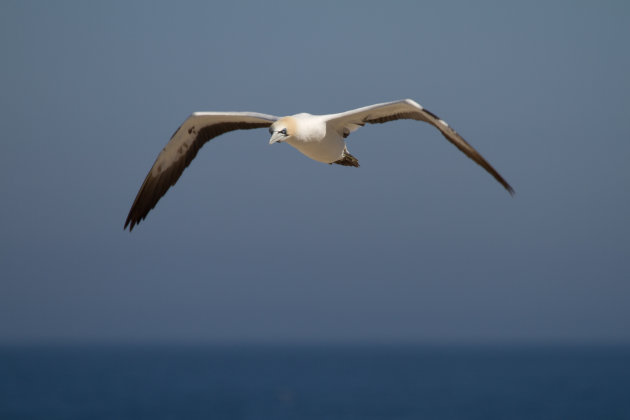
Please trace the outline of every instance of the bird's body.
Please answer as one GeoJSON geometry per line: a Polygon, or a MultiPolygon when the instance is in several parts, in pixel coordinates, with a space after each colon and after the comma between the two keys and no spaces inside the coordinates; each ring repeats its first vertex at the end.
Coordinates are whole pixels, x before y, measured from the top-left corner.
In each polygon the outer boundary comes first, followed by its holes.
{"type": "Polygon", "coordinates": [[[308,157],[319,162],[359,167],[358,160],[348,152],[345,139],[354,131],[366,124],[383,123],[400,119],[411,119],[427,122],[435,127],[455,146],[487,171],[512,194],[513,189],[484,158],[444,121],[412,100],[404,100],[373,105],[336,114],[316,115],[302,113],[280,118],[272,115],[249,112],[197,112],[190,116],[177,130],[157,158],[139,191],[129,213],[125,224],[130,230],[143,219],[170,187],[175,183],[203,145],[214,137],[233,130],[269,127],[271,136],[270,143],[286,142],[308,157]]]}
{"type": "Polygon", "coordinates": [[[303,113],[279,119],[274,125],[290,127],[289,132],[296,133],[288,138],[285,142],[295,148],[308,157],[316,161],[326,163],[332,163],[343,158],[345,146],[345,141],[342,135],[336,131],[327,129],[326,120],[326,116],[303,113]]]}

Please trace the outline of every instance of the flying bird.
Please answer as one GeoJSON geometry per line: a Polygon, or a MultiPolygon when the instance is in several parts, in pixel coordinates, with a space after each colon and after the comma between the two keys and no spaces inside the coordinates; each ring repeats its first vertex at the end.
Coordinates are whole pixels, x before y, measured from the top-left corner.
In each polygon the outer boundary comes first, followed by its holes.
{"type": "Polygon", "coordinates": [[[271,135],[269,144],[280,143],[287,143],[311,159],[324,163],[358,167],[358,160],[349,153],[345,140],[351,133],[366,124],[376,124],[402,119],[410,119],[426,122],[437,128],[443,136],[467,156],[487,171],[511,194],[515,192],[503,178],[478,152],[444,121],[411,99],[376,104],[336,114],[316,115],[305,113],[282,117],[252,112],[195,112],[178,128],[160,153],[145,179],[133,203],[123,228],[131,230],[144,218],[171,186],[173,186],[204,144],[215,137],[231,131],[243,129],[268,128],[271,135]]]}

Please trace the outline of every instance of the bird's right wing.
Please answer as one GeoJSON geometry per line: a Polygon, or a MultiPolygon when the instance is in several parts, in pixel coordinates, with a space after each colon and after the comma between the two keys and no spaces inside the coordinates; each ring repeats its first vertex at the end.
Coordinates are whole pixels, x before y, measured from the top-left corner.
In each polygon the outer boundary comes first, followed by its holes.
{"type": "Polygon", "coordinates": [[[352,132],[368,123],[372,124],[381,123],[402,119],[412,119],[426,122],[437,128],[445,138],[472,160],[482,167],[496,179],[510,194],[514,194],[514,190],[492,166],[467,142],[443,120],[411,99],[372,105],[336,114],[327,115],[327,125],[346,137],[352,132]]]}
{"type": "Polygon", "coordinates": [[[175,184],[185,169],[194,158],[201,147],[210,140],[220,135],[230,131],[242,129],[251,129],[271,126],[279,118],[271,115],[249,112],[198,112],[191,115],[176,131],[158,156],[141,187],[130,210],[124,226],[130,230],[144,218],[171,186],[175,184]]]}

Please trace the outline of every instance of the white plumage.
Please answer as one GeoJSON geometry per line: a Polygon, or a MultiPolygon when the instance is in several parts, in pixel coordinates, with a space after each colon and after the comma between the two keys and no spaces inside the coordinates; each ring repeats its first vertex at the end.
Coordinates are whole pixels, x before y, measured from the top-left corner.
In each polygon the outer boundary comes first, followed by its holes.
{"type": "Polygon", "coordinates": [[[351,133],[366,124],[382,123],[400,119],[411,119],[427,122],[435,127],[455,146],[487,171],[513,195],[513,189],[481,155],[444,121],[412,100],[406,100],[377,104],[336,114],[322,115],[314,115],[303,113],[280,118],[272,115],[250,112],[195,112],[181,125],[161,152],[146,177],[134,201],[124,226],[130,230],[143,219],[170,187],[175,183],[203,145],[214,137],[233,130],[269,127],[271,136],[270,143],[285,142],[292,146],[311,159],[325,163],[359,167],[358,160],[348,152],[345,139],[351,133]]]}

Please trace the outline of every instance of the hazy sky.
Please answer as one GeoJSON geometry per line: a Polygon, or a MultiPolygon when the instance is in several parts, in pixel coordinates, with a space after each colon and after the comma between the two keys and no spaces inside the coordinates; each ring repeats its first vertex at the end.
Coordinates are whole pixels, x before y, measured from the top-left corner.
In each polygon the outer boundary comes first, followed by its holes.
{"type": "Polygon", "coordinates": [[[0,341],[33,340],[338,341],[630,341],[630,2],[605,2],[309,2],[59,2],[1,1],[0,6],[0,130],[0,341]],[[408,121],[365,127],[349,136],[349,149],[361,162],[360,169],[315,163],[285,144],[269,146],[267,130],[237,131],[207,143],[177,184],[131,234],[121,229],[130,206],[153,160],[180,123],[193,111],[256,111],[280,115],[302,112],[330,113],[409,96],[450,123],[516,188],[513,197],[429,125],[408,121]]]}

